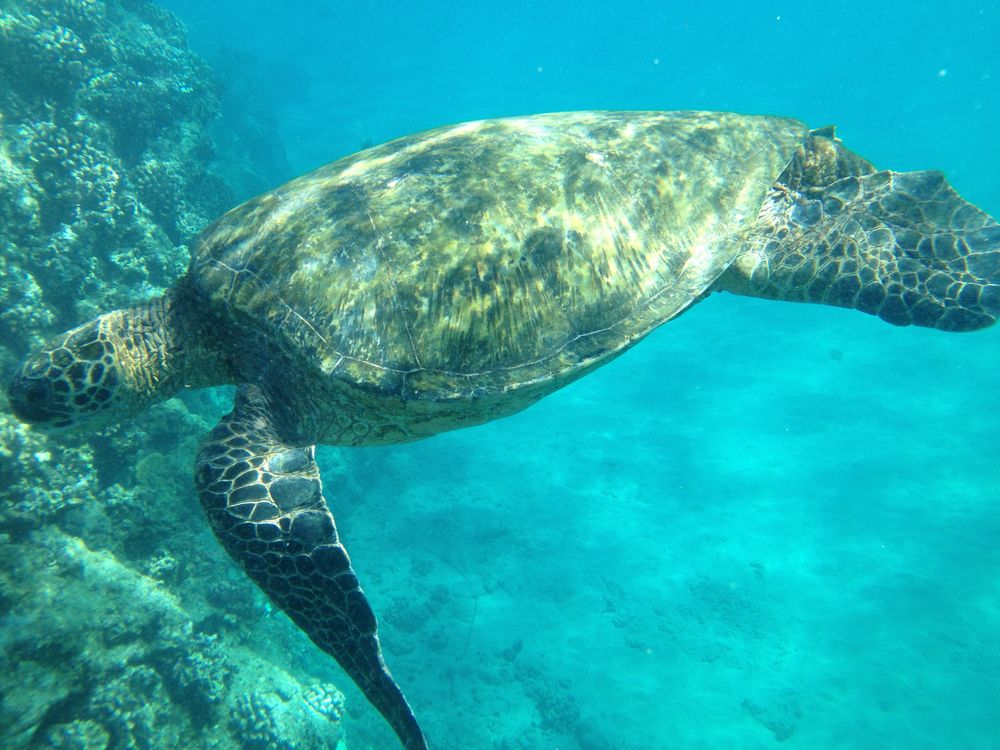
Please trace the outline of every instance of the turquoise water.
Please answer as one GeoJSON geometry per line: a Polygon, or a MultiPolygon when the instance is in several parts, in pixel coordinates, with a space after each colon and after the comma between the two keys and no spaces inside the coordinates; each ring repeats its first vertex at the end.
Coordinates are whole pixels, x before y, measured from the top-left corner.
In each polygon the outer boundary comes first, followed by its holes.
{"type": "MultiPolygon", "coordinates": [[[[841,748],[1000,748],[1000,493],[995,486],[1000,467],[1000,330],[962,335],[894,328],[856,312],[715,295],[614,363],[514,418],[409,446],[321,453],[327,486],[342,535],[380,620],[386,657],[436,749],[841,748]]],[[[846,144],[883,168],[942,168],[963,196],[1000,215],[1000,62],[1000,3],[716,3],[432,4],[221,2],[211,3],[165,2],[186,21],[193,47],[221,69],[252,71],[256,97],[272,108],[294,173],[367,145],[435,125],[488,116],[585,108],[706,108],[791,115],[818,126],[836,122],[846,144]]],[[[395,740],[356,692],[349,692],[351,748],[391,748],[395,740]]],[[[349,682],[330,665],[329,676],[347,691],[349,682]]]]}

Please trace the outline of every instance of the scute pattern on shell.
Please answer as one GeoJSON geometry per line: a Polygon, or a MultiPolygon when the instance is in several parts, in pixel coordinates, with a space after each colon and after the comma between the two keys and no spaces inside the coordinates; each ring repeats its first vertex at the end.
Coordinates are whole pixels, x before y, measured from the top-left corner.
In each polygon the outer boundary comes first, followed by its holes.
{"type": "Polygon", "coordinates": [[[194,251],[192,278],[202,294],[244,328],[259,331],[296,363],[310,363],[341,380],[404,397],[458,398],[573,378],[624,349],[695,300],[732,261],[769,188],[808,134],[804,126],[793,120],[711,113],[584,112],[484,121],[443,128],[396,141],[335,162],[231,211],[203,234],[194,251]]]}

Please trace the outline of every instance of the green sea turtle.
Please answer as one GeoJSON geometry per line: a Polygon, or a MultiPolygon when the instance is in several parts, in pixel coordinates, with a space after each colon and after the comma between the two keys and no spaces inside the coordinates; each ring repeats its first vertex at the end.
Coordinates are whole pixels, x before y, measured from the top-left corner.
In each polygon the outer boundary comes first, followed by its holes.
{"type": "Polygon", "coordinates": [[[989,326],[1000,313],[1000,225],[956,194],[939,172],[881,172],[843,147],[831,128],[812,130],[792,119],[699,112],[581,112],[472,122],[407,137],[342,159],[241,205],[219,219],[195,240],[189,272],[167,295],[134,308],[110,312],[60,336],[25,361],[8,388],[13,412],[28,422],[62,429],[119,418],[189,387],[238,383],[233,411],[208,435],[196,457],[196,483],[202,504],[221,543],[279,607],[346,670],[410,750],[427,747],[424,736],[382,657],[373,613],[335,529],[314,458],[314,443],[354,446],[402,442],[512,414],[608,361],[712,291],[853,307],[895,323],[962,331],[989,326]]]}

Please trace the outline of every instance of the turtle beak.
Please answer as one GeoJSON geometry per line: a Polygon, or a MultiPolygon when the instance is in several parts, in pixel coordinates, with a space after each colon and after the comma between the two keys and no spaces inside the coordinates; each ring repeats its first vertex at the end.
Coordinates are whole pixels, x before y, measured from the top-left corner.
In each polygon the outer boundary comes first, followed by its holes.
{"type": "Polygon", "coordinates": [[[45,367],[29,358],[15,373],[8,383],[7,394],[12,411],[19,420],[31,424],[50,424],[59,420],[65,420],[68,416],[67,410],[53,389],[51,380],[45,376],[45,367]]]}

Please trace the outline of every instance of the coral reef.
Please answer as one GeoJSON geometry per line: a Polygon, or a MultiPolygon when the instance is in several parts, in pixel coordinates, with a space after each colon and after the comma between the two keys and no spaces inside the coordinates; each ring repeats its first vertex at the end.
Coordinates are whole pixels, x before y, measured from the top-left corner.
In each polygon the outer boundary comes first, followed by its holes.
{"type": "Polygon", "coordinates": [[[179,598],[152,579],[133,570],[111,552],[91,550],[83,541],[51,527],[34,532],[33,557],[16,556],[0,569],[1,640],[0,667],[5,675],[0,700],[0,745],[6,748],[33,747],[44,737],[46,747],[77,748],[237,747],[242,748],[335,748],[342,737],[343,696],[330,684],[304,684],[258,653],[201,630],[179,598]]]}
{"type": "MultiPolygon", "coordinates": [[[[300,659],[306,639],[284,618],[268,618],[262,595],[229,563],[209,532],[193,494],[191,465],[197,442],[223,409],[224,393],[185,394],[135,421],[92,435],[48,437],[21,424],[0,404],[0,707],[0,746],[12,750],[41,747],[106,750],[160,748],[331,748],[342,739],[343,695],[300,659]],[[272,636],[297,646],[283,654],[267,649],[272,636]]],[[[187,48],[181,24],[167,12],[144,0],[11,0],[0,5],[0,324],[0,371],[7,371],[31,346],[74,323],[161,291],[183,273],[188,257],[186,244],[207,222],[240,199],[288,176],[280,145],[252,123],[268,116],[260,103],[244,113],[232,97],[223,108],[220,85],[207,65],[187,48]]]]}
{"type": "Polygon", "coordinates": [[[6,308],[0,338],[5,347],[21,347],[52,330],[160,290],[182,271],[187,260],[183,242],[234,199],[228,189],[218,189],[216,201],[195,203],[185,196],[197,183],[209,178],[206,165],[212,149],[206,125],[218,113],[218,96],[208,68],[184,46],[178,22],[153,4],[68,1],[49,3],[12,2],[0,14],[0,105],[5,116],[0,125],[0,182],[4,195],[0,247],[4,248],[5,273],[18,281],[18,300],[6,308]],[[174,196],[143,190],[148,181],[143,162],[167,153],[175,171],[174,196]],[[39,309],[52,313],[45,326],[37,326],[39,309]]]}
{"type": "Polygon", "coordinates": [[[304,694],[305,701],[313,711],[328,721],[338,724],[342,721],[344,713],[344,696],[335,686],[328,683],[318,683],[309,687],[304,694]]]}
{"type": "Polygon", "coordinates": [[[302,693],[278,689],[266,691],[255,689],[241,695],[231,709],[230,728],[244,750],[335,750],[342,737],[339,730],[344,695],[331,686],[314,686],[305,693],[306,704],[314,708],[308,696],[323,695],[325,712],[317,712],[303,718],[301,711],[302,693]]]}
{"type": "Polygon", "coordinates": [[[292,750],[290,744],[282,739],[278,731],[277,722],[274,716],[274,703],[256,691],[242,695],[238,698],[231,717],[231,725],[235,734],[241,738],[242,747],[246,750],[292,750]]]}
{"type": "Polygon", "coordinates": [[[187,265],[186,241],[236,200],[288,176],[272,138],[264,163],[237,150],[241,133],[253,132],[246,122],[265,115],[239,116],[229,104],[228,120],[220,125],[222,88],[203,61],[187,49],[182,26],[173,16],[151,3],[75,0],[43,3],[14,0],[0,12],[0,168],[0,243],[4,278],[4,312],[0,319],[0,345],[20,347],[50,331],[158,291],[173,281],[187,265]],[[239,175],[236,194],[224,177],[227,170],[239,175]],[[243,176],[249,166],[261,175],[252,185],[243,176]],[[222,164],[217,157],[220,143],[226,152],[222,164]]]}

